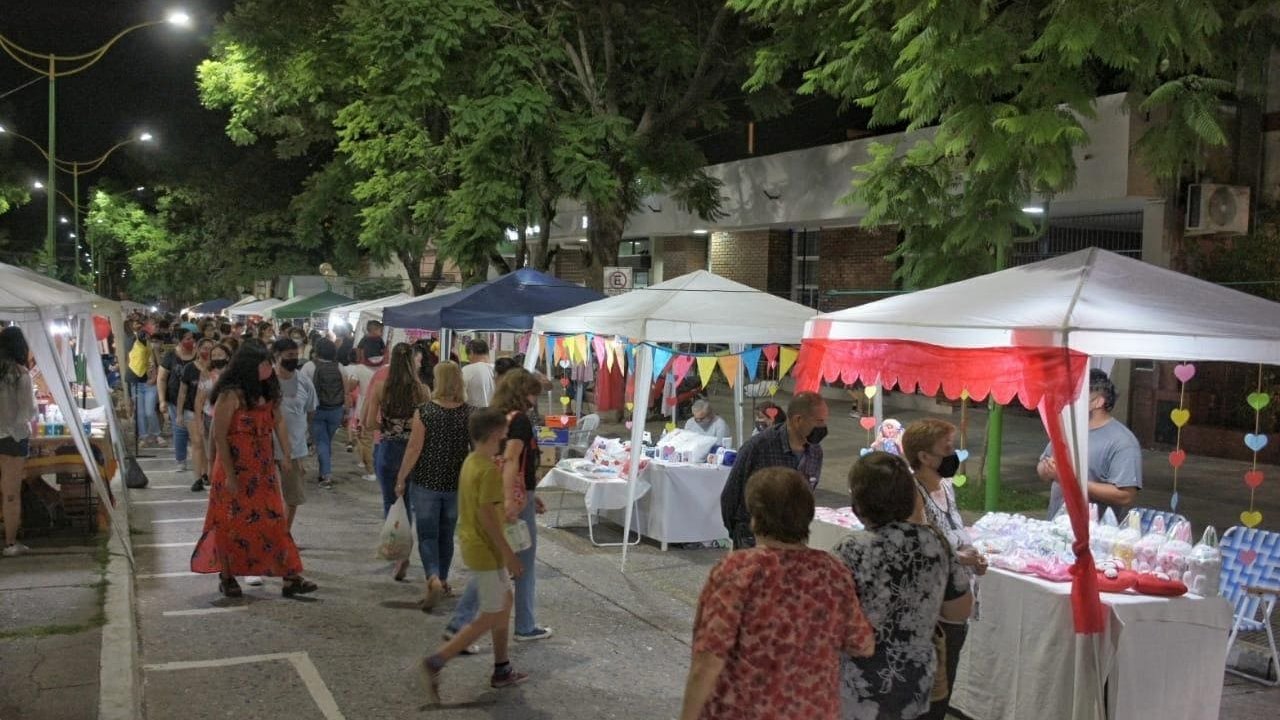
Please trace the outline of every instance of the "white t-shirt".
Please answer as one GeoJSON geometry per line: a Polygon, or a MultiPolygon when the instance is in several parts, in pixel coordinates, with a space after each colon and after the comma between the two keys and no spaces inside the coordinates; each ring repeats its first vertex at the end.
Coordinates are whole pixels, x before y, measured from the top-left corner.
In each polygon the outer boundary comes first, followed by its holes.
{"type": "Polygon", "coordinates": [[[692,418],[688,420],[684,429],[687,431],[719,438],[731,437],[731,431],[726,421],[721,416],[715,416],[706,428],[698,423],[696,419],[692,418]]]}
{"type": "Polygon", "coordinates": [[[357,363],[341,367],[344,377],[356,380],[358,384],[357,402],[355,409],[355,418],[363,418],[363,404],[366,398],[371,383],[377,370],[371,367],[357,363]]]}
{"type": "Polygon", "coordinates": [[[486,362],[472,362],[462,368],[462,374],[466,395],[466,403],[474,407],[481,408],[489,406],[495,389],[496,379],[493,365],[486,362]]]}

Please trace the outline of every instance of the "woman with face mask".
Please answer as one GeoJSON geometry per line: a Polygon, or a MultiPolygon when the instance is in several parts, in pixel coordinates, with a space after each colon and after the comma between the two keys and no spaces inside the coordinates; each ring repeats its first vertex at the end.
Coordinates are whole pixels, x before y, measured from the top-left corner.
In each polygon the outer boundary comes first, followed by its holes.
{"type": "Polygon", "coordinates": [[[192,468],[196,476],[191,489],[196,492],[204,490],[208,485],[208,467],[203,418],[197,403],[200,385],[206,378],[210,370],[210,353],[217,343],[207,338],[199,341],[195,360],[184,367],[181,377],[177,403],[181,417],[181,421],[186,428],[190,443],[189,456],[192,468]]]}
{"type": "MultiPolygon", "coordinates": [[[[913,471],[917,490],[921,500],[918,510],[924,516],[915,518],[933,526],[946,538],[970,587],[975,587],[976,577],[986,572],[987,562],[984,556],[975,549],[967,532],[956,501],[952,479],[959,472],[960,460],[955,447],[956,426],[937,418],[927,418],[909,424],[902,436],[903,451],[913,471]]],[[[932,702],[928,712],[920,717],[932,720],[941,720],[947,716],[951,689],[967,632],[968,615],[961,619],[938,618],[938,630],[945,639],[945,665],[938,670],[946,675],[946,696],[932,702]]]]}
{"type": "Polygon", "coordinates": [[[160,390],[160,412],[169,418],[174,441],[173,446],[178,471],[183,472],[189,470],[188,455],[189,436],[178,401],[185,369],[196,360],[196,342],[194,334],[189,328],[180,328],[176,334],[178,346],[166,355],[160,365],[157,384],[160,390]]]}
{"type": "MultiPolygon", "coordinates": [[[[235,350],[229,343],[212,346],[209,354],[207,371],[201,378],[197,387],[195,406],[200,419],[206,451],[207,468],[212,466],[213,448],[211,438],[213,407],[211,400],[212,390],[223,370],[227,367],[235,350]]],[[[202,484],[202,489],[208,487],[207,481],[202,484]]],[[[193,486],[193,491],[197,489],[193,486]]]]}
{"type": "Polygon", "coordinates": [[[213,430],[214,462],[204,529],[190,560],[193,573],[220,573],[219,591],[229,598],[243,595],[235,576],[261,576],[282,577],[282,594],[287,597],[314,592],[318,586],[300,576],[302,565],[296,546],[288,528],[286,510],[274,459],[273,432],[280,442],[285,457],[290,456],[289,432],[280,408],[281,393],[270,355],[260,343],[246,343],[235,355],[213,388],[214,416],[213,430]]]}

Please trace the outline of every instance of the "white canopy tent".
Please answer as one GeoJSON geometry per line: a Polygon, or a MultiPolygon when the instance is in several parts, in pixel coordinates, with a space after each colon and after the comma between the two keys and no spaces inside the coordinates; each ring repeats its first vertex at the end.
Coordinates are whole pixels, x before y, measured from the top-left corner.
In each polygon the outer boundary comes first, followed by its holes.
{"type": "Polygon", "coordinates": [[[399,304],[415,299],[411,294],[402,292],[384,297],[356,302],[336,307],[323,312],[327,312],[329,316],[329,327],[331,328],[340,323],[346,324],[357,330],[360,323],[361,313],[366,310],[377,310],[380,316],[381,308],[386,306],[399,304]]]}
{"type": "Polygon", "coordinates": [[[281,305],[289,301],[273,298],[266,298],[268,299],[259,300],[230,308],[227,309],[228,315],[235,317],[264,317],[267,313],[271,309],[281,305]]]}
{"type": "MultiPolygon", "coordinates": [[[[108,509],[114,531],[123,534],[124,546],[129,548],[127,522],[116,513],[107,484],[112,478],[103,478],[94,457],[88,436],[84,431],[81,413],[71,394],[70,383],[75,369],[66,362],[66,347],[59,349],[55,335],[74,336],[77,348],[87,354],[87,378],[108,422],[116,455],[122,462],[125,456],[122,429],[111,402],[110,388],[100,359],[92,320],[95,314],[107,317],[117,338],[125,338],[120,304],[26,269],[0,263],[0,321],[13,322],[21,328],[53,399],[67,421],[67,430],[83,459],[92,484],[100,500],[108,509]]],[[[121,492],[127,491],[121,482],[121,492]]]]}
{"type": "MultiPolygon", "coordinates": [[[[1280,304],[1093,247],[1056,258],[813,318],[808,324],[796,373],[798,389],[815,389],[822,380],[862,381],[957,397],[966,391],[977,400],[990,394],[1003,404],[1017,398],[1028,407],[1040,409],[1066,487],[1074,479],[1078,491],[1066,494],[1078,551],[1073,596],[1077,632],[1099,632],[1101,617],[1092,559],[1088,553],[1087,476],[1088,360],[1123,357],[1168,361],[1221,361],[1280,364],[1280,304]]],[[[1102,717],[1100,650],[1081,635],[1084,652],[1096,659],[1092,667],[1077,667],[1077,711],[1083,717],[1102,717]]]]}
{"type": "Polygon", "coordinates": [[[237,301],[223,310],[222,314],[223,314],[229,317],[238,314],[238,309],[245,306],[259,301],[257,297],[253,295],[244,295],[237,301]]]}
{"type": "MultiPolygon", "coordinates": [[[[573,335],[586,333],[619,337],[639,345],[633,371],[636,377],[631,434],[631,461],[629,475],[629,500],[624,521],[624,537],[628,537],[653,367],[653,349],[649,343],[724,343],[738,350],[749,344],[795,343],[800,340],[804,323],[815,314],[811,308],[782,299],[706,271],[697,271],[655,285],[539,317],[534,320],[533,333],[548,335],[573,335]]],[[[744,369],[739,362],[734,401],[738,444],[743,441],[743,411],[744,369]]],[[[542,343],[530,343],[525,365],[531,367],[536,364],[542,343]]],[[[625,569],[626,548],[623,544],[623,565],[625,569]]]]}

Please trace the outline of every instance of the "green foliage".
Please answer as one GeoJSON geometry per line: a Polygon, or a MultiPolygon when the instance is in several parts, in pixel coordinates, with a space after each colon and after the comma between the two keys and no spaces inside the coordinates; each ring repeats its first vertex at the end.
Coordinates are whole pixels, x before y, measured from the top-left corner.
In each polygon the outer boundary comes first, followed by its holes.
{"type": "Polygon", "coordinates": [[[1032,229],[1019,209],[1037,198],[1048,199],[1072,187],[1075,181],[1074,151],[1089,142],[1081,120],[1092,116],[1094,98],[1116,90],[1128,90],[1153,117],[1154,127],[1138,145],[1149,165],[1161,179],[1175,180],[1202,150],[1226,143],[1222,106],[1231,94],[1242,57],[1238,34],[1270,31],[1271,15],[1250,13],[1259,3],[1223,0],[1205,2],[1098,0],[1006,2],[987,0],[731,0],[728,4],[774,32],[773,40],[757,54],[748,88],[762,88],[796,65],[803,70],[802,93],[822,92],[869,109],[875,126],[913,130],[934,126],[905,148],[901,139],[877,145],[849,200],[867,204],[867,224],[899,224],[906,237],[897,252],[902,280],[910,286],[929,286],[991,269],[998,249],[1007,248],[1021,229],[1032,229]]]}

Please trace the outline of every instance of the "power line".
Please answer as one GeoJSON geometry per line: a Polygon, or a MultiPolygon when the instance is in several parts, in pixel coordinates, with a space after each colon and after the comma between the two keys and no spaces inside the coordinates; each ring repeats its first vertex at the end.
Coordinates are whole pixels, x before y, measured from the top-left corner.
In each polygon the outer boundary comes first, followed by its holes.
{"type": "Polygon", "coordinates": [[[6,97],[22,90],[29,86],[46,79],[47,78],[40,76],[42,77],[37,77],[27,82],[0,95],[0,100],[6,97]]]}

